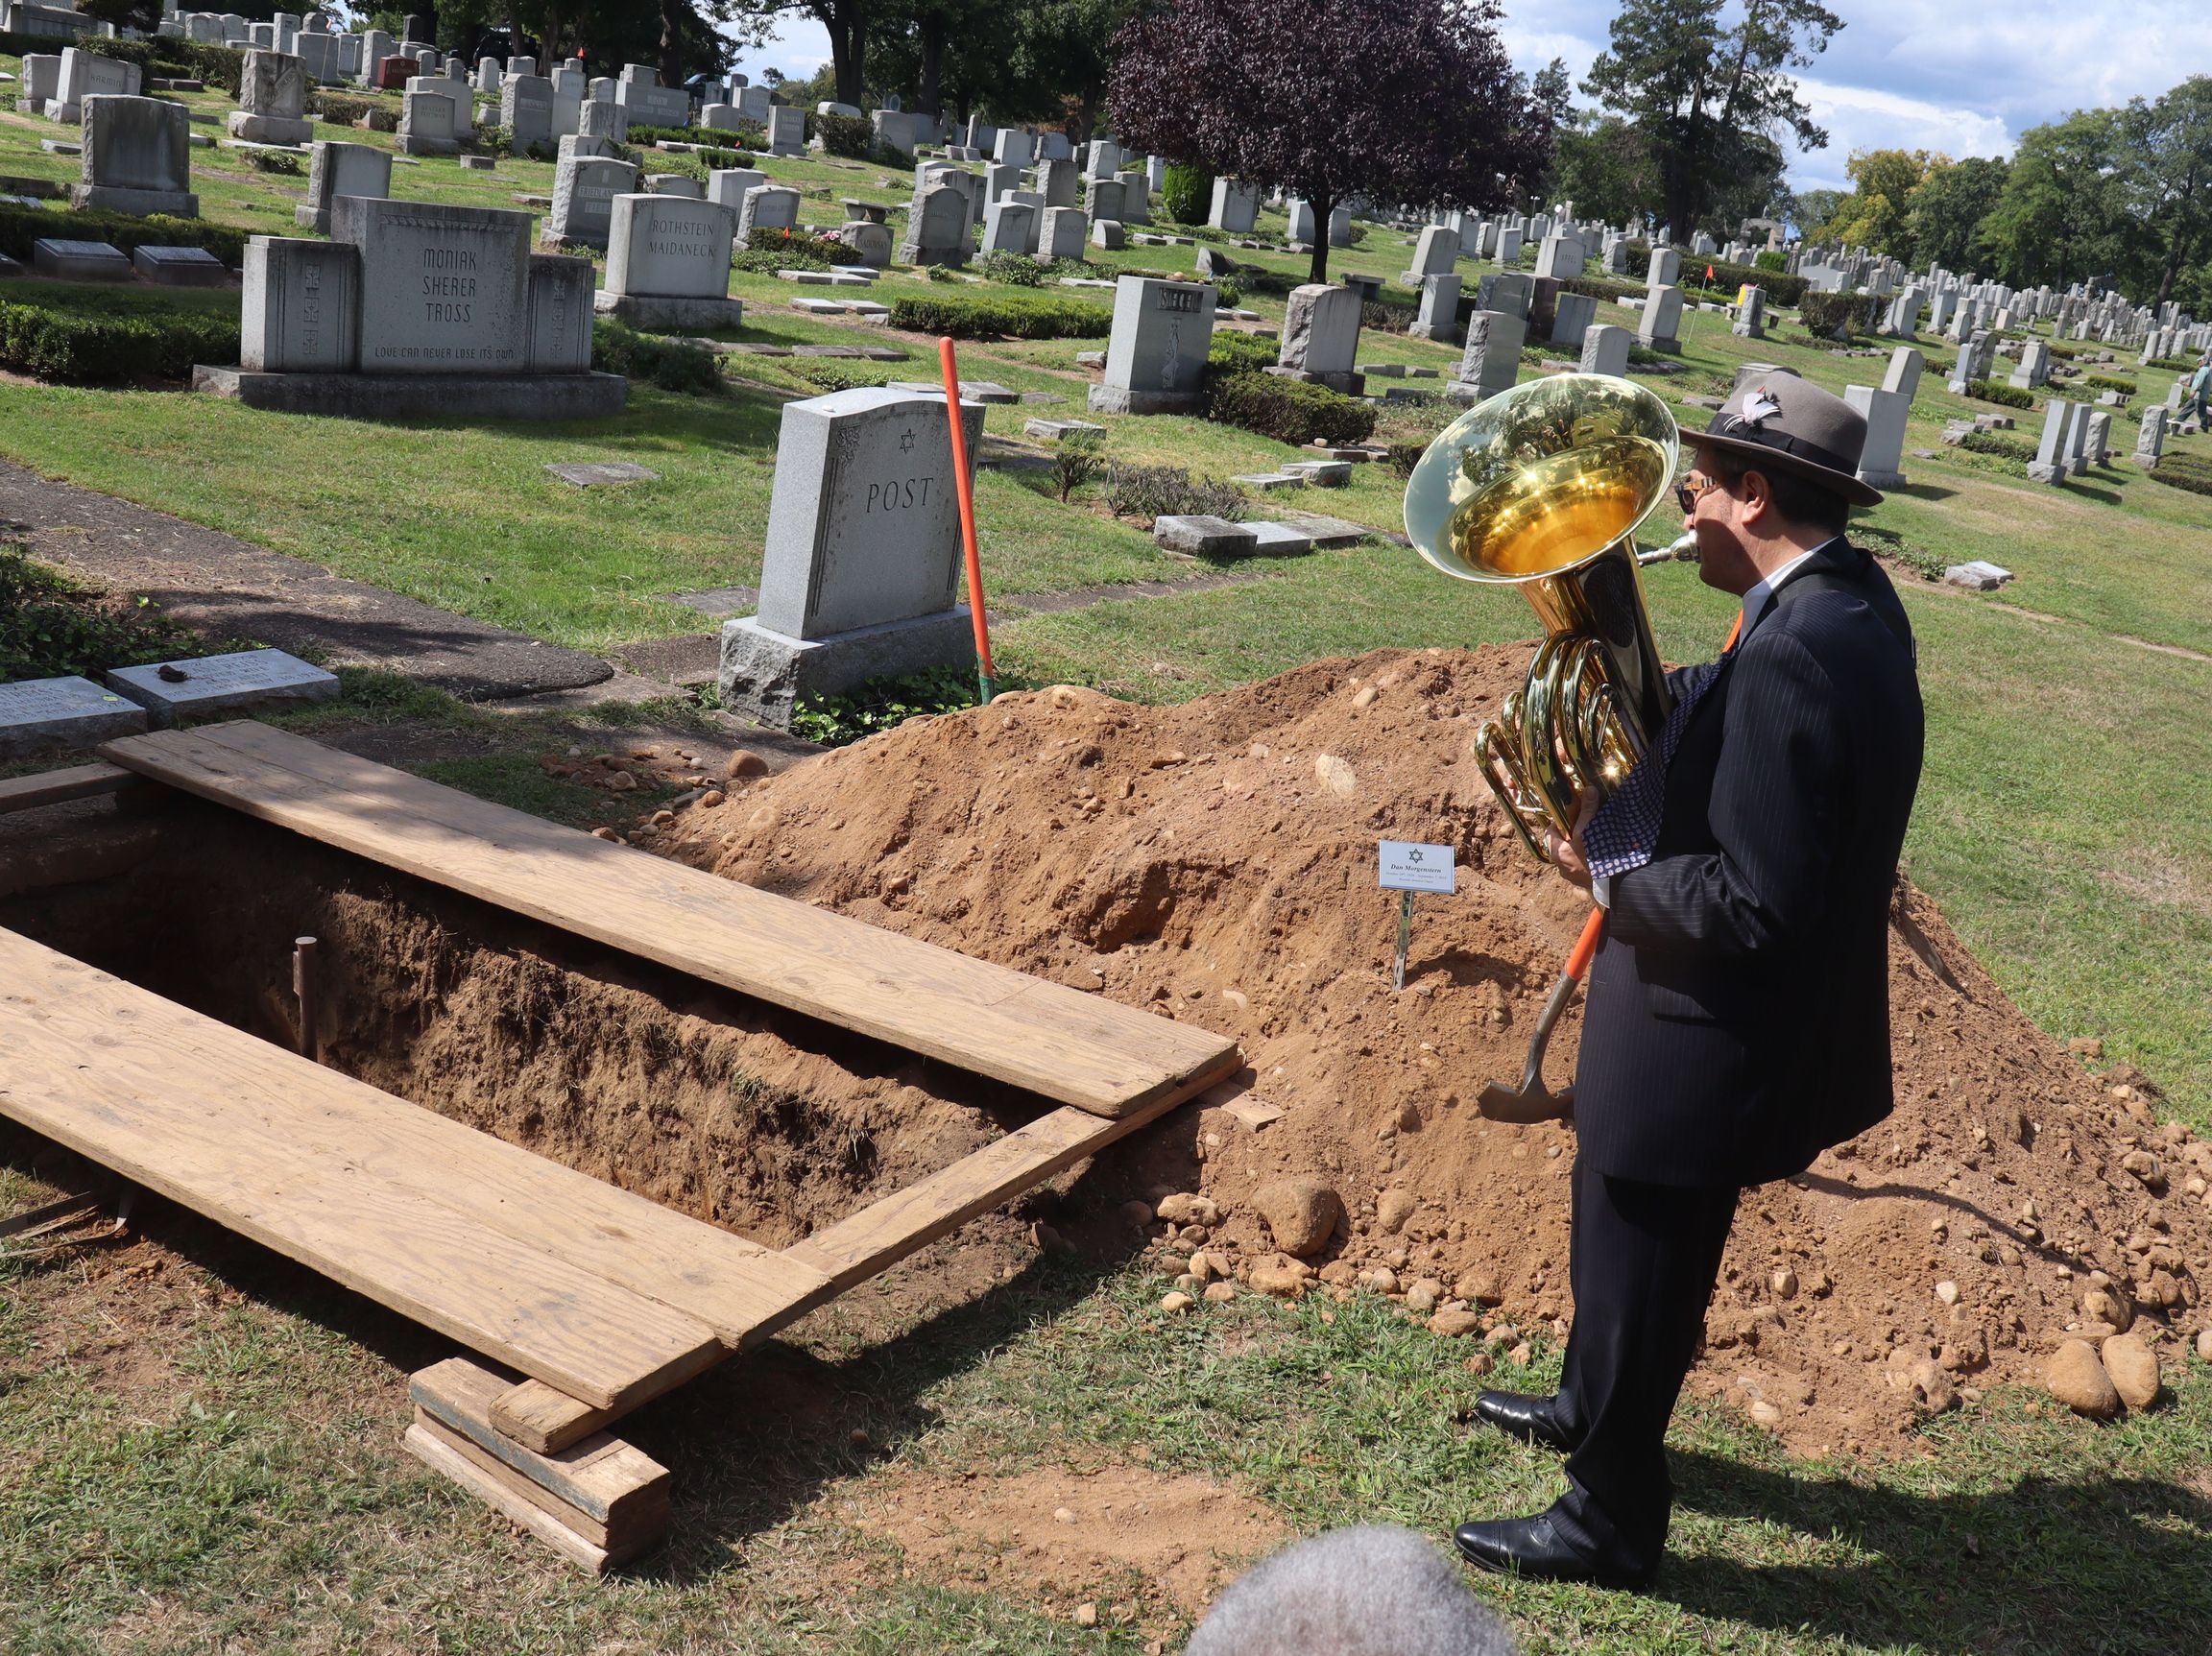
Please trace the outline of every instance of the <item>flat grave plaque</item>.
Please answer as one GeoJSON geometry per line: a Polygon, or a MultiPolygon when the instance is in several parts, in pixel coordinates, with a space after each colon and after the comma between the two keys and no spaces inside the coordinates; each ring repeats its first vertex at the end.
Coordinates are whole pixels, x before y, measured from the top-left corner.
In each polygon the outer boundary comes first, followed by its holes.
{"type": "Polygon", "coordinates": [[[336,676],[279,650],[266,649],[111,670],[103,676],[110,687],[141,705],[154,725],[166,728],[181,716],[305,704],[336,698],[340,688],[336,676]]]}
{"type": "Polygon", "coordinates": [[[85,747],[117,735],[140,733],[147,729],[146,711],[132,701],[82,677],[70,676],[0,684],[0,758],[12,758],[45,749],[85,747]]]}

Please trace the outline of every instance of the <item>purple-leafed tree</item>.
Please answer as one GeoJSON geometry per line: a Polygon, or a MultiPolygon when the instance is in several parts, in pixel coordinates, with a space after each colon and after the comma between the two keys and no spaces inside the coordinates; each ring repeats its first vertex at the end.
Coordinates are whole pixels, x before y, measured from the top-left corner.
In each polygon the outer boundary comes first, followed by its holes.
{"type": "Polygon", "coordinates": [[[1221,177],[1285,191],[1310,204],[1316,228],[1310,280],[1327,280],[1329,214],[1355,196],[1407,206],[1490,207],[1540,176],[1550,151],[1550,120],[1519,84],[1496,30],[1498,0],[1169,0],[1118,32],[1107,104],[1114,130],[1126,143],[1177,161],[1203,163],[1221,177]]]}

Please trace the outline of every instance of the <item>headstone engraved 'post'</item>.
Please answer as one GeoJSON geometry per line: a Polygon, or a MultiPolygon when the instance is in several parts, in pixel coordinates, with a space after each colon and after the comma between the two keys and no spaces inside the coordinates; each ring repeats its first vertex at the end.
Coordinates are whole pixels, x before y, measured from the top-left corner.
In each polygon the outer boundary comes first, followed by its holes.
{"type": "Polygon", "coordinates": [[[306,77],[302,59],[272,51],[251,51],[244,55],[240,87],[241,108],[227,118],[228,132],[233,137],[258,143],[294,146],[308,142],[313,124],[302,117],[306,77]]]}
{"type": "Polygon", "coordinates": [[[2029,465],[2028,473],[2032,480],[2055,484],[2063,483],[2070,472],[2069,457],[2072,441],[2073,422],[2078,413],[2077,405],[2065,399],[2054,398],[2047,404],[2045,423],[2041,432],[2036,459],[2029,465]]]}
{"type": "Polygon", "coordinates": [[[83,107],[82,181],[70,188],[73,206],[141,215],[198,216],[198,199],[189,189],[188,114],[181,105],[148,98],[102,95],[85,98],[83,107]]]}
{"type": "Polygon", "coordinates": [[[1187,413],[1198,408],[1218,300],[1212,285],[1124,276],[1118,278],[1103,381],[1089,389],[1088,405],[1092,411],[1135,414],[1187,413]]]}
{"type": "MultiPolygon", "coordinates": [[[[974,662],[973,628],[968,608],[955,603],[961,559],[957,492],[947,411],[942,398],[869,387],[789,404],[783,410],[757,614],[725,623],[718,681],[724,707],[786,728],[797,697],[846,690],[868,679],[974,662]]],[[[971,456],[980,440],[982,405],[965,402],[960,408],[971,456]]]]}
{"type": "Polygon", "coordinates": [[[605,287],[594,299],[597,311],[641,327],[737,327],[742,322],[742,303],[728,297],[735,213],[714,202],[656,194],[624,194],[613,198],[605,287]]]}
{"type": "Polygon", "coordinates": [[[1210,227],[1233,234],[1249,234],[1255,227],[1260,195],[1257,189],[1227,179],[1215,179],[1209,219],[1210,227]]]}
{"type": "Polygon", "coordinates": [[[1583,334],[1579,367],[1582,372],[1619,376],[1626,373],[1631,338],[1626,328],[1608,324],[1589,324],[1583,334]]]}

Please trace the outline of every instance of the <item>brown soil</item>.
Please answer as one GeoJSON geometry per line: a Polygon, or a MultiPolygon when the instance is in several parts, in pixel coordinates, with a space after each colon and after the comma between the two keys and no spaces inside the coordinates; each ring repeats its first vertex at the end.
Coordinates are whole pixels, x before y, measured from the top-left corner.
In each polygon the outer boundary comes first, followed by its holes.
{"type": "MultiPolygon", "coordinates": [[[[1570,1127],[1491,1125],[1471,1105],[1485,1080],[1518,1075],[1528,1026],[1580,922],[1583,900],[1518,848],[1468,754],[1473,726],[1524,673],[1525,648],[1488,648],[1332,660],[1179,708],[1146,708],[1070,688],[1009,696],[975,713],[915,722],[680,813],[660,838],[668,853],[752,883],[1236,1036],[1257,1094],[1286,1114],[1256,1131],[1221,1108],[1153,1139],[1152,1197],[1190,1183],[1172,1157],[1194,1147],[1203,1188],[1229,1214],[1208,1245],[1248,1268],[1272,1247],[1247,1198],[1282,1173],[1317,1174],[1340,1188],[1350,1218],[1317,1263],[1382,1263],[1472,1300],[1501,1302],[1493,1320],[1564,1330],[1570,1127]],[[1374,884],[1377,837],[1453,843],[1461,866],[1457,897],[1420,899],[1406,993],[1389,988],[1396,900],[1374,884]],[[1378,1198],[1394,1189],[1413,1197],[1412,1215],[1394,1233],[1378,1218],[1378,1198]]],[[[2089,1272],[2106,1271],[2162,1322],[2194,1329],[2199,1280],[2212,1260],[2212,1217],[2186,1181],[2212,1174],[2212,1149],[2152,1117],[2150,1088],[2110,1090],[2030,1023],[1983,972],[1924,896],[1901,886],[1891,935],[1898,1108],[1892,1118],[1791,1181],[1746,1193],[1693,1387],[1752,1404],[1795,1448],[1877,1449],[1911,1423],[1911,1363],[1936,1356],[1966,1388],[2032,1377],[2055,1332],[2079,1323],[2089,1272]]],[[[1570,1075],[1580,1022],[1572,1011],[1554,1042],[1551,1076],[1570,1075]]]]}
{"type": "Polygon", "coordinates": [[[839,1516],[900,1544],[907,1569],[932,1579],[980,1586],[1068,1620],[1084,1602],[1094,1605],[1099,1622],[1144,1627],[1196,1617],[1240,1568],[1291,1538],[1286,1524],[1253,1498],[1200,1477],[1159,1474],[1140,1467],[1116,1466],[1084,1473],[1056,1468],[1002,1477],[909,1472],[868,1482],[843,1505],[839,1516]]]}

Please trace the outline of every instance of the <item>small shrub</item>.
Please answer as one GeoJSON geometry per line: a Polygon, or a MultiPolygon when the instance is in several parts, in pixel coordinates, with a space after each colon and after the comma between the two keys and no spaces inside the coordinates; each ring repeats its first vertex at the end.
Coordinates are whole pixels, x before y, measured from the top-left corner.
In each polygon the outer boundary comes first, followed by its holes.
{"type": "Polygon", "coordinates": [[[1817,340],[1845,341],[1871,326],[1877,302],[1871,296],[1809,292],[1802,295],[1799,304],[1801,323],[1817,340]]]}
{"type": "Polygon", "coordinates": [[[140,216],[101,210],[74,210],[62,215],[48,207],[0,204],[0,252],[25,264],[31,263],[33,244],[38,239],[59,236],[106,242],[128,255],[142,245],[202,247],[234,269],[241,265],[250,231],[199,219],[184,219],[162,215],[140,216]]]}
{"type": "Polygon", "coordinates": [[[615,319],[600,319],[594,325],[592,362],[594,371],[622,374],[627,378],[646,380],[665,391],[719,395],[724,389],[714,354],[698,346],[640,333],[615,319]]]}
{"type": "MultiPolygon", "coordinates": [[[[843,746],[902,724],[909,719],[965,710],[977,705],[978,685],[972,672],[943,665],[913,676],[869,680],[846,694],[830,697],[801,697],[794,707],[790,727],[792,734],[828,746],[843,746]]],[[[1001,682],[1001,688],[1020,687],[1001,682]]]]}
{"type": "Polygon", "coordinates": [[[2119,393],[2130,396],[2139,395],[2138,382],[2104,373],[2092,372],[2083,376],[2083,383],[2088,387],[2119,393]]]}
{"type": "MultiPolygon", "coordinates": [[[[396,127],[397,113],[385,100],[344,94],[337,91],[309,87],[302,107],[308,117],[334,125],[354,127],[362,118],[380,113],[389,116],[396,127]]],[[[479,136],[486,130],[478,127],[479,136]]]]}
{"type": "Polygon", "coordinates": [[[1945,559],[1911,543],[1898,531],[1859,519],[1851,524],[1848,533],[1849,540],[1868,551],[1903,564],[1927,581],[1939,581],[1948,565],[1945,559]]]}
{"type": "Polygon", "coordinates": [[[1993,455],[2026,464],[2033,460],[2037,451],[2035,444],[2023,439],[2000,432],[1976,429],[1963,433],[1956,446],[1970,452],[1993,455]]]}
{"type": "Polygon", "coordinates": [[[1584,295],[1602,300],[1617,301],[1631,298],[1641,298],[1648,291],[1642,283],[1610,276],[1581,276],[1561,279],[1561,291],[1584,295]]]}
{"type": "Polygon", "coordinates": [[[1394,475],[1402,481],[1409,479],[1429,445],[1423,443],[1392,443],[1387,449],[1387,462],[1394,475]]]}
{"type": "Polygon", "coordinates": [[[1233,332],[1217,332],[1213,336],[1208,358],[1210,366],[1216,371],[1248,372],[1278,364],[1279,359],[1279,342],[1265,335],[1233,332]]]}
{"type": "Polygon", "coordinates": [[[1990,380],[1979,379],[1967,382],[1965,390],[1969,397],[2009,407],[2032,409],[2036,406],[2036,397],[2028,390],[1990,380]]]}
{"type": "Polygon", "coordinates": [[[1110,512],[1118,516],[1212,516],[1230,521],[1241,520],[1249,510],[1246,496],[1232,484],[1206,479],[1194,479],[1186,468],[1112,463],[1107,466],[1103,498],[1110,512]]]}
{"type": "Polygon", "coordinates": [[[2176,454],[2169,450],[2147,474],[2153,479],[2174,488],[2203,495],[2212,495],[2212,468],[2198,457],[2176,454]]]}
{"type": "Polygon", "coordinates": [[[268,174],[299,176],[305,170],[301,156],[280,151],[247,151],[246,155],[249,164],[256,170],[268,174]]]}
{"type": "Polygon", "coordinates": [[[733,267],[758,272],[771,272],[783,268],[825,270],[834,265],[854,263],[852,251],[841,242],[801,228],[757,228],[749,233],[747,244],[733,258],[733,267]]]}
{"type": "Polygon", "coordinates": [[[188,378],[194,364],[231,365],[239,358],[240,331],[237,316],[196,311],[139,299],[125,294],[72,297],[64,309],[0,300],[0,366],[42,380],[77,384],[128,383],[147,378],[179,379],[188,378]]]}
{"type": "Polygon", "coordinates": [[[2144,366],[2156,370],[2177,372],[2192,372],[2200,364],[2195,360],[2176,357],[2158,358],[2144,366]]]}
{"type": "Polygon", "coordinates": [[[625,140],[630,144],[649,147],[661,141],[711,146],[716,148],[733,147],[741,150],[759,150],[767,148],[766,129],[758,123],[741,122],[736,129],[676,128],[632,123],[625,128],[625,140]]]}
{"type": "Polygon", "coordinates": [[[104,669],[199,656],[208,651],[195,636],[162,614],[151,599],[114,598],[30,557],[20,545],[0,540],[0,681],[78,675],[96,679],[104,669]]]}
{"type": "Polygon", "coordinates": [[[1049,266],[1029,255],[1003,250],[995,250],[982,255],[979,261],[979,269],[988,279],[1009,285],[1033,288],[1042,287],[1049,266]]]}
{"type": "Polygon", "coordinates": [[[1760,272],[1767,274],[1787,274],[1787,256],[1779,251],[1767,250],[1758,252],[1754,257],[1754,265],[1760,272]]]}
{"type": "Polygon", "coordinates": [[[858,388],[878,388],[888,383],[888,374],[880,368],[863,367],[837,360],[799,359],[783,365],[788,372],[827,392],[836,392],[858,388]]]}
{"type": "Polygon", "coordinates": [[[1241,291],[1235,280],[1224,278],[1215,280],[1212,285],[1215,288],[1217,307],[1226,310],[1239,308],[1242,297],[1241,291]]]}
{"type": "Polygon", "coordinates": [[[70,40],[43,39],[30,49],[58,52],[66,45],[139,64],[148,79],[198,79],[210,87],[218,87],[235,97],[241,92],[244,49],[168,36],[130,39],[80,36],[70,40]]]}
{"type": "Polygon", "coordinates": [[[1086,433],[1066,437],[1056,445],[1046,476],[1060,502],[1066,505],[1075,490],[1093,481],[1103,467],[1102,441],[1096,434],[1086,433]]]}
{"type": "Polygon", "coordinates": [[[1208,418],[1299,446],[1319,441],[1334,444],[1362,442],[1373,432],[1377,413],[1370,405],[1323,386],[1253,372],[1211,375],[1208,391],[1208,418]]]}
{"type": "Polygon", "coordinates": [[[903,295],[893,301],[890,327],[958,338],[1010,337],[1026,339],[1102,338],[1111,332],[1111,312],[1107,307],[1085,301],[1022,294],[946,294],[903,295]]]}
{"type": "Polygon", "coordinates": [[[813,132],[821,138],[825,153],[830,156],[856,160],[868,160],[874,142],[873,125],[865,116],[848,116],[817,113],[808,117],[813,132]]]}
{"type": "Polygon", "coordinates": [[[1418,315],[1417,307],[1371,300],[1362,304],[1362,329],[1403,335],[1407,333],[1418,315]]]}
{"type": "Polygon", "coordinates": [[[1206,225],[1211,213],[1214,176],[1210,169],[1195,163],[1171,163],[1166,168],[1162,195],[1164,212],[1169,221],[1178,225],[1195,227],[1206,225]]]}

